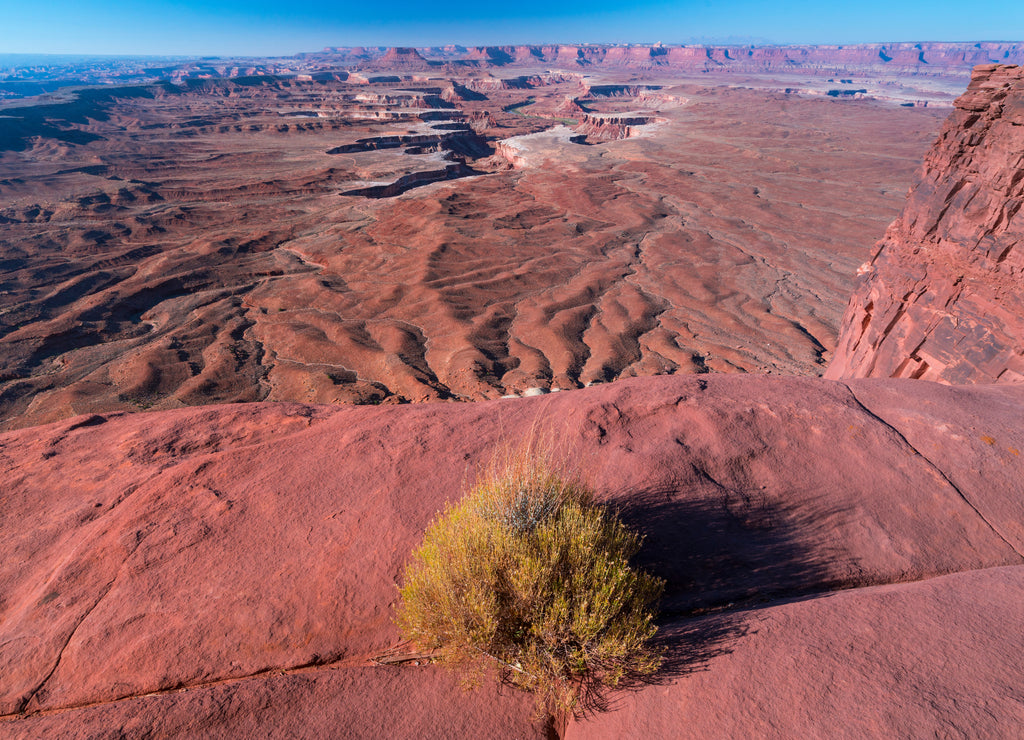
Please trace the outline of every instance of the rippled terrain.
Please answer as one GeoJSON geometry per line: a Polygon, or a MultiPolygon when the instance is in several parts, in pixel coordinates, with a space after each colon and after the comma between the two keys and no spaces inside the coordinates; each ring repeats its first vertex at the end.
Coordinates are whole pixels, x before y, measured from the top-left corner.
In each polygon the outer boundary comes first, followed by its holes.
{"type": "Polygon", "coordinates": [[[590,75],[538,71],[522,74],[405,75],[316,81],[267,77],[98,88],[4,110],[0,128],[0,426],[18,427],[87,412],[259,400],[362,403],[484,398],[576,387],[633,375],[718,372],[822,374],[857,270],[896,213],[946,110],[804,94],[730,77],[730,87],[663,71],[642,76],[623,70],[590,75]]]}

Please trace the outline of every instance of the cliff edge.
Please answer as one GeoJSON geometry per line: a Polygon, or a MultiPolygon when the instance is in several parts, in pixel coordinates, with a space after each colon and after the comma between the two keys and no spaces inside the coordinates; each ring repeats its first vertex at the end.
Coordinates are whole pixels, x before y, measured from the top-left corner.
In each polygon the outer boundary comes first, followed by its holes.
{"type": "Polygon", "coordinates": [[[949,383],[1021,383],[1024,376],[1024,213],[1024,67],[1000,65],[976,66],[968,90],[957,100],[910,193],[903,211],[879,242],[845,313],[835,354],[825,378],[906,377],[949,383]]]}

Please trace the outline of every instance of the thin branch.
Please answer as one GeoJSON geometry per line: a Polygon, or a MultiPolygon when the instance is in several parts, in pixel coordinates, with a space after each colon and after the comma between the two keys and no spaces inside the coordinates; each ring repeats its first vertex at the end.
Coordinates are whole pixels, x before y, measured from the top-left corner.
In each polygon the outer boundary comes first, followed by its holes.
{"type": "Polygon", "coordinates": [[[494,661],[503,666],[519,673],[530,677],[536,679],[536,676],[527,672],[519,666],[508,663],[484,650],[483,650],[474,646],[472,648],[482,655],[494,661]]]}
{"type": "Polygon", "coordinates": [[[432,660],[439,657],[443,657],[446,652],[442,649],[427,652],[413,653],[403,653],[393,652],[384,654],[370,658],[371,662],[380,665],[387,665],[402,664],[422,660],[432,660]]]}

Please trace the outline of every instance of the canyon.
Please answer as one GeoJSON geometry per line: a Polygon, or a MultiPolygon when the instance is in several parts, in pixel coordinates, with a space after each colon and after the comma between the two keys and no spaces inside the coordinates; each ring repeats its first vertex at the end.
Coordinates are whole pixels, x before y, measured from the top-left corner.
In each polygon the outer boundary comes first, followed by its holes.
{"type": "Polygon", "coordinates": [[[333,72],[330,80],[256,76],[89,88],[58,97],[17,101],[0,110],[0,428],[13,429],[81,414],[242,401],[357,403],[483,399],[580,387],[638,375],[721,372],[821,375],[832,353],[857,267],[898,210],[917,164],[938,130],[948,102],[932,77],[912,77],[870,99],[827,95],[832,88],[875,89],[864,79],[747,78],[731,73],[721,85],[670,70],[583,72],[515,67],[507,74],[493,70],[333,72]]]}
{"type": "MultiPolygon", "coordinates": [[[[397,49],[379,71],[384,50],[323,52],[355,59],[350,79],[243,78],[151,83],[5,109],[0,119],[3,283],[0,287],[0,477],[6,484],[0,523],[0,734],[14,738],[183,736],[518,737],[1002,736],[1024,722],[1019,660],[1024,632],[1024,383],[1020,382],[1023,68],[982,60],[956,101],[943,95],[975,58],[948,44],[949,71],[908,74],[885,96],[828,94],[828,89],[881,90],[876,80],[734,73],[714,85],[647,62],[643,52],[605,50],[601,75],[536,68],[516,49],[474,51],[481,62],[516,74],[449,74],[415,81],[431,54],[397,49]],[[402,567],[436,513],[459,496],[498,446],[548,431],[602,500],[645,536],[638,563],[666,580],[658,637],[667,661],[655,680],[611,694],[601,711],[537,719],[530,697],[486,681],[467,693],[456,676],[404,644],[392,619],[402,567]]],[[[914,50],[885,47],[890,62],[913,65],[914,50]]],[[[944,45],[916,46],[919,62],[944,45]]]]}

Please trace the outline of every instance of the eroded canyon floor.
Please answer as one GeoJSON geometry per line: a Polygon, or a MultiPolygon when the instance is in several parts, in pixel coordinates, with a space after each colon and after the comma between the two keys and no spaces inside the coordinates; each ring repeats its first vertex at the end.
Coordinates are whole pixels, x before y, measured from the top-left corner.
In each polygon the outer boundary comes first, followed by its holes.
{"type": "Polygon", "coordinates": [[[946,109],[788,94],[734,78],[713,85],[663,72],[642,76],[626,71],[589,76],[539,71],[513,76],[379,77],[347,82],[244,78],[82,91],[76,100],[20,106],[0,142],[0,427],[15,428],[85,413],[236,401],[365,402],[492,398],[534,389],[567,389],[629,376],[696,372],[823,373],[858,268],[898,210],[946,109]]]}

